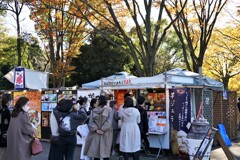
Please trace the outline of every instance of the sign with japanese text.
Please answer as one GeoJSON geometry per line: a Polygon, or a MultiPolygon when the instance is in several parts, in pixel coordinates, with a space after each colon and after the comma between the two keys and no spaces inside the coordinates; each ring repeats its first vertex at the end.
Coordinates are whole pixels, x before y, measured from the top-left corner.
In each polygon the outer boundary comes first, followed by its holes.
{"type": "Polygon", "coordinates": [[[149,133],[154,132],[158,132],[163,133],[161,132],[166,132],[166,126],[167,122],[166,117],[166,112],[164,111],[147,111],[148,118],[148,122],[149,130],[148,128],[149,133]]]}
{"type": "Polygon", "coordinates": [[[25,69],[23,68],[15,68],[14,77],[14,86],[15,90],[24,90],[25,88],[25,69]]]}
{"type": "Polygon", "coordinates": [[[179,88],[177,89],[171,89],[169,90],[170,94],[170,126],[172,126],[174,130],[178,131],[181,130],[185,131],[187,134],[189,130],[186,125],[190,122],[191,122],[191,114],[190,95],[190,89],[188,88],[179,88]]]}

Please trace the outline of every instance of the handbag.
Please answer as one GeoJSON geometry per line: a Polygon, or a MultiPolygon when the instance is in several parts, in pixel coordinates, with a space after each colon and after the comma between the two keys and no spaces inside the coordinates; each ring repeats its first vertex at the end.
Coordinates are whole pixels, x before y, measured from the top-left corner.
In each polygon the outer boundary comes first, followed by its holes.
{"type": "Polygon", "coordinates": [[[50,143],[53,144],[59,144],[59,136],[57,136],[51,135],[50,139],[50,143]]]}
{"type": "Polygon", "coordinates": [[[33,139],[31,142],[31,154],[33,155],[37,155],[43,151],[42,145],[39,139],[37,137],[36,139],[35,133],[33,139]]]}

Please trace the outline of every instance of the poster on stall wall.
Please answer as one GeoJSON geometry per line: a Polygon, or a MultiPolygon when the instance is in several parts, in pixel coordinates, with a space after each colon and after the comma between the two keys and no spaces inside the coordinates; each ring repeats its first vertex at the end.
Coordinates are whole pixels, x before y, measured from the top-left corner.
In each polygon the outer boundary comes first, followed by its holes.
{"type": "Polygon", "coordinates": [[[127,90],[116,90],[115,93],[115,97],[117,104],[116,103],[117,109],[118,110],[120,106],[124,103],[124,96],[127,92],[127,90]]]}
{"type": "Polygon", "coordinates": [[[76,103],[76,102],[78,98],[77,97],[77,90],[60,90],[58,93],[58,99],[57,97],[58,101],[58,102],[63,99],[70,99],[74,102],[72,103],[76,103]]]}
{"type": "Polygon", "coordinates": [[[57,95],[56,91],[42,91],[41,99],[42,105],[42,111],[52,111],[57,105],[57,95]]]}
{"type": "Polygon", "coordinates": [[[15,68],[14,75],[14,86],[15,90],[24,90],[25,88],[25,68],[15,68]]]}
{"type": "Polygon", "coordinates": [[[148,118],[148,122],[149,130],[148,128],[149,133],[155,133],[153,132],[159,133],[157,132],[163,133],[161,132],[166,132],[166,112],[164,111],[147,111],[148,118]]]}
{"type": "Polygon", "coordinates": [[[188,88],[180,88],[178,89],[171,89],[169,90],[170,94],[170,126],[172,126],[174,130],[178,131],[182,130],[186,132],[187,134],[189,131],[189,130],[187,126],[191,121],[191,114],[190,95],[190,89],[188,88]]]}
{"type": "Polygon", "coordinates": [[[50,114],[52,113],[48,112],[42,112],[42,126],[45,127],[50,127],[50,114]]]}
{"type": "MultiPolygon", "coordinates": [[[[97,90],[77,90],[77,100],[79,100],[79,97],[83,97],[84,99],[84,97],[87,98],[87,107],[90,107],[90,103],[93,98],[98,98],[100,96],[101,92],[101,90],[99,89],[95,89],[97,90]]],[[[87,109],[88,111],[88,108],[87,109]]]]}
{"type": "Polygon", "coordinates": [[[25,92],[15,92],[13,93],[14,103],[14,105],[19,98],[19,97],[24,96],[28,98],[29,99],[29,103],[28,101],[27,105],[29,108],[27,112],[28,112],[30,120],[30,124],[31,123],[37,128],[38,132],[37,137],[40,138],[41,138],[41,125],[40,127],[41,121],[41,92],[37,91],[27,91],[25,92]]]}

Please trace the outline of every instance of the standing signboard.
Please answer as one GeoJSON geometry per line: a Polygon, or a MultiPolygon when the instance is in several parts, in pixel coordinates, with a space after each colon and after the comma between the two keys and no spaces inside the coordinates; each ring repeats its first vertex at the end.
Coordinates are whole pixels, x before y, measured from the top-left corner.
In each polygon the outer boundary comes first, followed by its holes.
{"type": "MultiPolygon", "coordinates": [[[[195,155],[194,156],[194,160],[202,160],[205,155],[208,149],[208,147],[212,147],[209,145],[211,145],[215,134],[216,134],[217,131],[218,130],[212,127],[210,128],[209,129],[206,135],[202,141],[195,155]]],[[[210,153],[208,153],[206,154],[210,155],[210,153]]]]}
{"type": "Polygon", "coordinates": [[[20,91],[16,92],[13,92],[14,104],[15,104],[18,99],[22,96],[24,96],[28,98],[29,99],[29,103],[28,101],[27,106],[30,108],[27,111],[29,115],[30,120],[30,124],[31,123],[37,128],[38,132],[37,137],[40,138],[41,138],[41,125],[40,127],[41,121],[41,92],[37,91],[20,91]]]}

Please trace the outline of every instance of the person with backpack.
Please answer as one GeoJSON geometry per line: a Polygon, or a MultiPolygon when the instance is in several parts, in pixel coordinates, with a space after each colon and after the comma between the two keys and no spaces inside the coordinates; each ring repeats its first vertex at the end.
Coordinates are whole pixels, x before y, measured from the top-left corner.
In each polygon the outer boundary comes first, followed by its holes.
{"type": "Polygon", "coordinates": [[[5,93],[2,95],[2,99],[1,101],[2,105],[0,111],[0,159],[3,159],[1,160],[7,159],[7,132],[10,121],[11,113],[9,109],[9,108],[12,104],[12,98],[11,94],[5,93]]]}
{"type": "Polygon", "coordinates": [[[59,108],[62,104],[60,103],[64,103],[65,100],[63,99],[61,99],[58,103],[57,105],[51,113],[50,118],[50,125],[51,131],[50,144],[51,142],[48,158],[48,160],[63,160],[63,149],[60,144],[59,133],[58,131],[59,127],[58,128],[58,123],[54,114],[54,110],[58,110],[58,106],[59,108]]]}
{"type": "Polygon", "coordinates": [[[60,103],[58,108],[53,111],[53,113],[55,117],[58,124],[58,129],[60,145],[61,146],[63,150],[63,154],[66,160],[73,160],[74,156],[74,153],[77,141],[76,135],[77,127],[82,124],[87,120],[87,115],[82,111],[78,111],[78,113],[77,114],[74,110],[73,112],[73,104],[72,100],[68,99],[65,99],[64,101],[60,103]]]}

